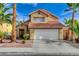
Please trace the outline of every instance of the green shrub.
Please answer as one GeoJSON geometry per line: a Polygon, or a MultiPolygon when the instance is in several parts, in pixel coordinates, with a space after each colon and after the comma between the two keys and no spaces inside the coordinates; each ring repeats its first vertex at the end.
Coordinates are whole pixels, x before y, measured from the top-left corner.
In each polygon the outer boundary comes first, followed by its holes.
{"type": "Polygon", "coordinates": [[[29,39],[29,34],[23,34],[21,37],[23,45],[25,42],[27,42],[25,41],[29,39]]]}
{"type": "Polygon", "coordinates": [[[10,39],[11,35],[12,34],[8,32],[4,32],[4,38],[6,39],[10,39]]]}
{"type": "Polygon", "coordinates": [[[29,34],[24,34],[23,37],[24,40],[27,40],[29,38],[29,34]]]}
{"type": "Polygon", "coordinates": [[[0,38],[4,38],[4,32],[1,32],[0,30],[0,38]]]}

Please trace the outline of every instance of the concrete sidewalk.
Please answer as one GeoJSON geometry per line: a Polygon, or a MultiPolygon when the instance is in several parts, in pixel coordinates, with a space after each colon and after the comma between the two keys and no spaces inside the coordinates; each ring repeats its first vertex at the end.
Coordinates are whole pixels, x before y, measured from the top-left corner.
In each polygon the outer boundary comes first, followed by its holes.
{"type": "Polygon", "coordinates": [[[0,48],[0,52],[33,52],[33,48],[0,48]]]}

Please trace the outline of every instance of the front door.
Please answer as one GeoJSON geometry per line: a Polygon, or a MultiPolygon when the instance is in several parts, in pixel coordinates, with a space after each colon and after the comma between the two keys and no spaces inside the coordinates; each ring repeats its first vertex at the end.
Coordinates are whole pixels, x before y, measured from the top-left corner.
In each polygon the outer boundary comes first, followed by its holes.
{"type": "Polygon", "coordinates": [[[24,33],[24,29],[19,29],[19,37],[22,37],[24,33]]]}

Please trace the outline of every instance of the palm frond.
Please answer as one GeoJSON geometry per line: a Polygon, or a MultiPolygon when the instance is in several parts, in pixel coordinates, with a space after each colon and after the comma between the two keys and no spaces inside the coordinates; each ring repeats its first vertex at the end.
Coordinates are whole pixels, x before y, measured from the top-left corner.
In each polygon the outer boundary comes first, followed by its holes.
{"type": "Polygon", "coordinates": [[[5,7],[5,4],[0,4],[1,7],[0,12],[0,22],[2,23],[6,22],[7,23],[11,23],[11,16],[13,16],[13,14],[12,13],[8,13],[6,14],[7,11],[13,8],[13,6],[11,7],[5,7]]]}
{"type": "Polygon", "coordinates": [[[5,5],[2,3],[0,3],[0,9],[2,9],[5,5]]]}
{"type": "Polygon", "coordinates": [[[65,3],[70,7],[75,3],[65,3]]]}
{"type": "Polygon", "coordinates": [[[77,20],[76,19],[73,29],[74,33],[79,37],[79,21],[77,20]]]}
{"type": "Polygon", "coordinates": [[[13,8],[11,7],[7,8],[4,8],[2,12],[4,13],[9,10],[13,8]]]}
{"type": "Polygon", "coordinates": [[[77,8],[79,8],[79,3],[66,3],[68,6],[68,8],[64,10],[64,12],[73,11],[74,13],[78,12],[77,8]]]}
{"type": "Polygon", "coordinates": [[[14,15],[11,13],[7,13],[9,14],[5,14],[6,19],[8,17],[10,17],[14,15]]]}

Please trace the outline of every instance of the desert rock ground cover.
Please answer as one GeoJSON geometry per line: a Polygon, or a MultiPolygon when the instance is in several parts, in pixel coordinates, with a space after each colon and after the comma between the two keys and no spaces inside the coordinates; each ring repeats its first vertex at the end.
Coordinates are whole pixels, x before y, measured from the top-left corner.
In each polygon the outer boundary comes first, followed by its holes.
{"type": "Polygon", "coordinates": [[[8,47],[6,48],[11,47],[15,47],[13,48],[18,47],[31,47],[32,45],[32,40],[26,40],[26,44],[25,42],[23,45],[22,40],[16,40],[16,42],[10,42],[10,40],[6,39],[8,40],[4,39],[2,42],[1,44],[0,42],[0,47],[8,47]]]}

